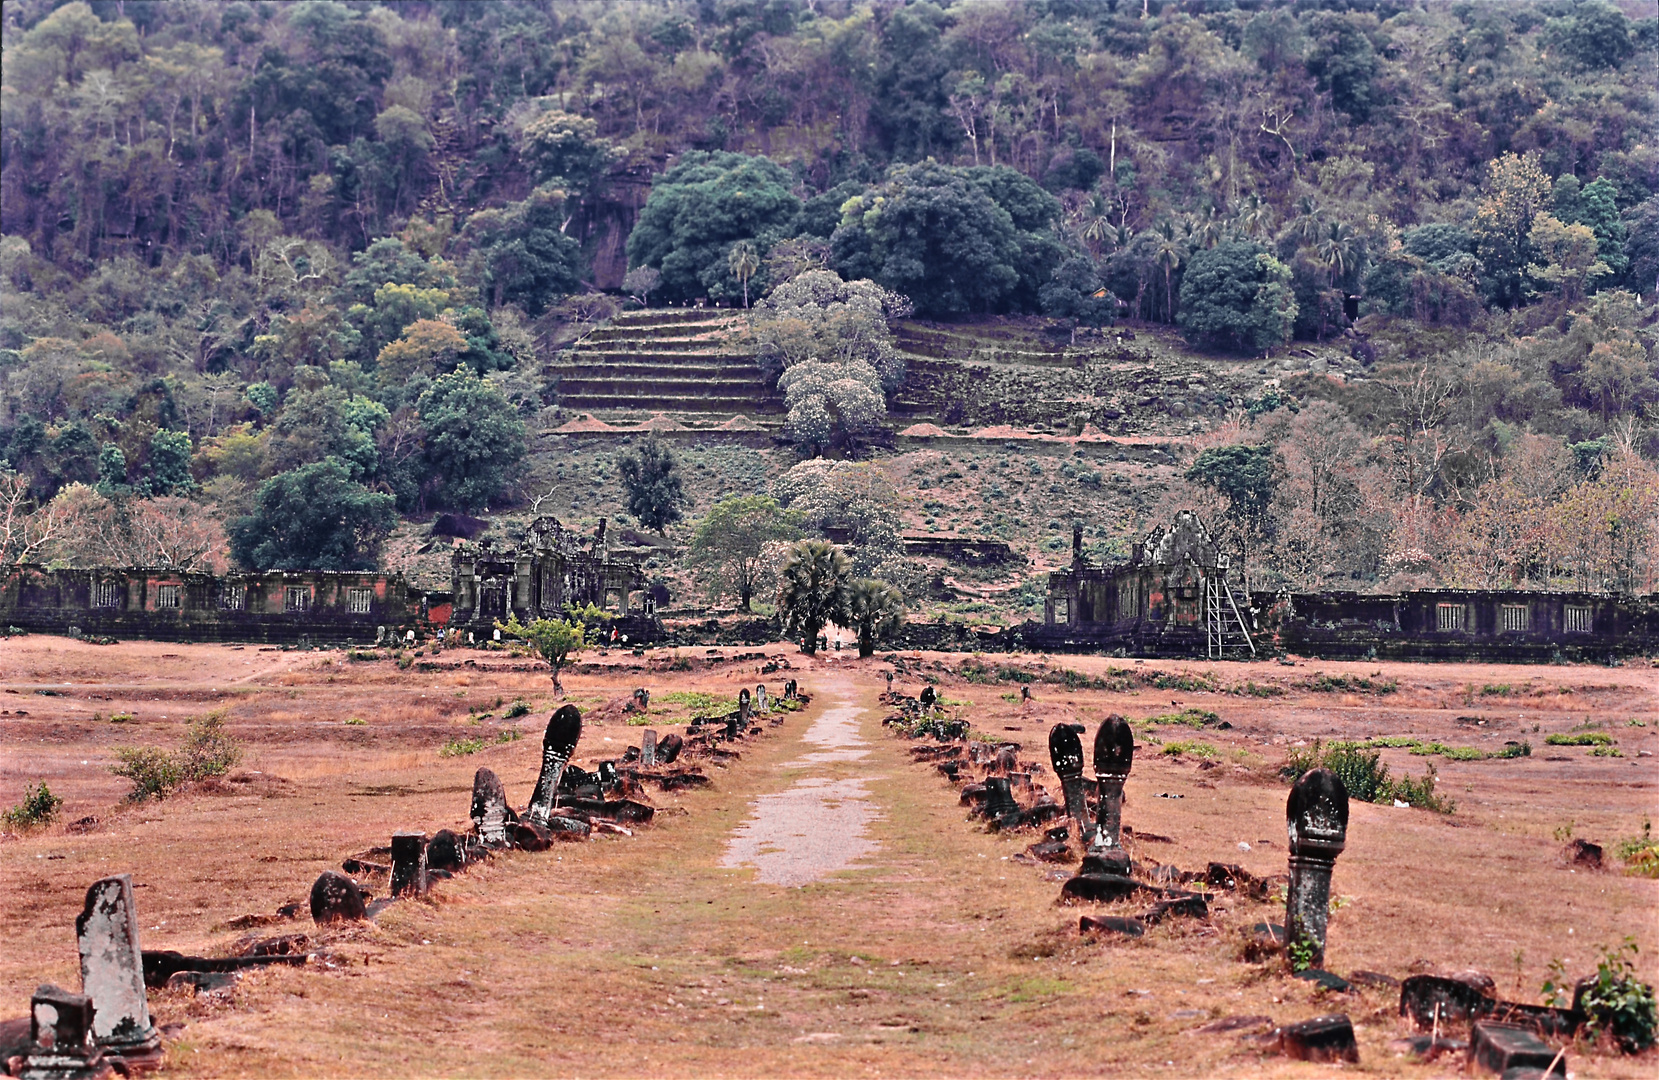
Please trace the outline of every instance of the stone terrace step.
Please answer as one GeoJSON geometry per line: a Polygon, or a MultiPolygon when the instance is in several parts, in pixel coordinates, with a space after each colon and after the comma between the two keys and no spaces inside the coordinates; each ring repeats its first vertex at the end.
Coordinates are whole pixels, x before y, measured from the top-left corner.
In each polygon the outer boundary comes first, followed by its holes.
{"type": "Polygon", "coordinates": [[[782,400],[759,400],[749,397],[726,397],[586,394],[570,395],[560,394],[560,406],[568,410],[591,410],[612,409],[648,412],[722,413],[738,415],[753,414],[780,414],[785,411],[782,400]]]}
{"type": "Polygon", "coordinates": [[[554,364],[544,366],[543,375],[564,378],[607,378],[646,381],[664,378],[694,380],[738,381],[757,386],[762,383],[751,365],[689,364],[664,365],[647,363],[609,362],[603,363],[581,362],[570,364],[554,364]]]}
{"type": "Polygon", "coordinates": [[[646,398],[661,394],[692,396],[701,393],[716,397],[735,396],[753,397],[758,400],[773,397],[759,381],[735,379],[684,379],[664,378],[648,380],[628,379],[613,379],[582,374],[560,376],[559,393],[561,398],[576,394],[593,393],[646,398]]]}
{"type": "Polygon", "coordinates": [[[705,309],[648,309],[646,310],[621,313],[612,320],[612,326],[647,326],[670,325],[684,323],[729,321],[737,317],[733,314],[705,309]]]}
{"type": "Polygon", "coordinates": [[[599,339],[591,337],[569,351],[578,352],[593,350],[652,352],[663,353],[704,352],[726,355],[750,355],[743,350],[731,348],[729,343],[717,338],[693,339],[681,339],[658,337],[649,337],[618,339],[611,338],[599,339]]]}

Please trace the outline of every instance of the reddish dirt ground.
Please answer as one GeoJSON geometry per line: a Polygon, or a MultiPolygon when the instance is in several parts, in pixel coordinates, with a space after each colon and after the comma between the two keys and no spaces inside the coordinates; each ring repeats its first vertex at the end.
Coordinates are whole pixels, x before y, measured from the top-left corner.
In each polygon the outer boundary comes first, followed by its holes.
{"type": "MultiPolygon", "coordinates": [[[[1470,761],[1384,749],[1391,771],[1421,777],[1431,762],[1453,814],[1356,803],[1335,878],[1327,967],[1340,973],[1483,970],[1512,998],[1533,1003],[1554,959],[1575,976],[1592,971],[1600,948],[1636,936],[1643,977],[1654,982],[1659,881],[1571,867],[1562,852],[1569,837],[1616,846],[1659,809],[1659,672],[1652,667],[1150,662],[1071,657],[803,656],[771,645],[792,669],[761,677],[758,659],[669,653],[592,655],[565,683],[588,717],[576,762],[590,765],[639,741],[617,701],[640,684],[653,690],[651,725],[666,732],[687,713],[674,691],[733,696],[738,686],[796,676],[816,699],[713,774],[712,789],[657,796],[658,820],[633,835],[502,857],[356,929],[319,932],[306,919],[260,927],[257,933],[308,932],[336,965],[257,973],[222,999],[152,991],[157,1021],[168,1025],[169,1073],[215,1075],[423,1074],[1024,1075],[1328,1075],[1330,1068],[1289,1062],[1240,1037],[1193,1032],[1218,1017],[1264,1015],[1281,1024],[1339,1011],[1354,1018],[1366,1074],[1449,1076],[1462,1062],[1415,1063],[1388,1045],[1403,1033],[1388,991],[1327,995],[1285,975],[1282,964],[1241,960],[1242,931],[1284,910],[1229,893],[1201,920],[1174,920],[1129,943],[1078,935],[1079,913],[1128,913],[1132,906],[1057,907],[1059,868],[1017,861],[1036,834],[989,834],[960,807],[956,789],[881,725],[886,671],[907,694],[934,679],[954,713],[1041,763],[1051,725],[1120,713],[1137,722],[1138,755],[1126,792],[1125,824],[1167,839],[1140,843],[1136,858],[1193,870],[1223,860],[1263,875],[1285,871],[1283,758],[1314,740],[1406,736],[1489,752],[1525,739],[1531,756],[1470,761]],[[848,867],[799,888],[769,884],[727,853],[761,805],[803,781],[856,785],[871,805],[870,848],[848,867]],[[865,756],[803,765],[812,723],[829,708],[853,709],[865,756]],[[1544,743],[1550,733],[1605,732],[1620,756],[1544,743]],[[1140,722],[1191,708],[1216,714],[1206,727],[1140,722]],[[1038,677],[1029,704],[1002,664],[1038,677]]],[[[464,826],[473,770],[487,764],[522,805],[535,775],[540,729],[555,702],[544,667],[497,652],[453,650],[396,663],[313,652],[24,637],[0,641],[0,806],[42,779],[66,800],[58,824],[0,840],[0,1017],[22,1014],[38,982],[78,987],[73,928],[88,883],[109,872],[133,874],[145,946],[223,955],[246,931],[235,920],[303,897],[315,875],[400,830],[464,826]],[[178,746],[189,720],[220,708],[245,757],[228,779],[160,802],[124,803],[127,783],[108,772],[117,746],[178,746]],[[472,755],[440,756],[445,744],[473,737],[487,745],[472,755]],[[532,711],[503,719],[516,698],[532,711]]],[[[1576,1076],[1651,1076],[1656,1063],[1578,1043],[1567,1051],[1576,1076]]]]}

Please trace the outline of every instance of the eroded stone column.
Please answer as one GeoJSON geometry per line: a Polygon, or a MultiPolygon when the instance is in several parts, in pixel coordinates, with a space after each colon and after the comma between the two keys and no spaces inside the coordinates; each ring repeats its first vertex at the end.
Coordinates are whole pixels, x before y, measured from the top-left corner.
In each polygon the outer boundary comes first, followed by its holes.
{"type": "Polygon", "coordinates": [[[1286,939],[1294,961],[1303,961],[1319,969],[1324,963],[1331,878],[1336,857],[1344,850],[1349,810],[1349,796],[1341,779],[1328,769],[1322,768],[1307,771],[1294,785],[1287,800],[1287,827],[1290,847],[1286,926],[1286,939]]]}
{"type": "Polygon", "coordinates": [[[122,1055],[142,1059],[159,1054],[160,1039],[148,1012],[138,925],[130,875],[123,874],[101,879],[88,889],[84,908],[76,923],[84,995],[90,999],[93,1008],[92,1029],[96,1044],[122,1055]]]}
{"type": "Polygon", "coordinates": [[[652,729],[647,729],[642,733],[641,750],[639,761],[639,768],[654,768],[657,762],[657,742],[658,736],[656,731],[652,729]]]}
{"type": "Polygon", "coordinates": [[[1131,868],[1129,856],[1122,847],[1121,834],[1123,789],[1132,767],[1134,748],[1133,731],[1121,715],[1113,714],[1105,718],[1097,732],[1094,747],[1094,759],[1098,796],[1095,828],[1085,860],[1084,872],[1127,874],[1131,868]]]}
{"type": "Polygon", "coordinates": [[[1083,753],[1077,727],[1067,724],[1058,724],[1052,728],[1049,737],[1049,746],[1052,766],[1061,785],[1069,819],[1074,825],[1080,843],[1087,844],[1089,835],[1083,776],[1083,753]]]}
{"type": "Polygon", "coordinates": [[[549,720],[544,734],[542,768],[527,811],[527,819],[546,829],[556,803],[559,783],[581,735],[581,712],[573,705],[564,705],[549,720]]]}
{"type": "Polygon", "coordinates": [[[428,890],[427,837],[425,833],[398,832],[391,838],[391,852],[392,866],[390,878],[390,890],[393,897],[408,895],[417,897],[425,895],[428,890]]]}

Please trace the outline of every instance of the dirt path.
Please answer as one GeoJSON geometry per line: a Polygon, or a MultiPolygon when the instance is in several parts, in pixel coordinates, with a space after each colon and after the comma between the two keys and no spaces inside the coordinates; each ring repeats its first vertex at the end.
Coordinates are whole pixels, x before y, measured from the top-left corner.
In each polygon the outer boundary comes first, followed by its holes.
{"type": "Polygon", "coordinates": [[[834,702],[812,722],[803,739],[821,748],[783,766],[807,771],[785,790],[761,796],[754,802],[751,815],[735,832],[720,865],[727,867],[754,866],[757,882],[799,887],[851,866],[876,847],[867,832],[876,811],[869,800],[867,771],[857,767],[871,753],[858,731],[862,710],[855,702],[853,684],[842,678],[826,684],[822,692],[834,702]]]}

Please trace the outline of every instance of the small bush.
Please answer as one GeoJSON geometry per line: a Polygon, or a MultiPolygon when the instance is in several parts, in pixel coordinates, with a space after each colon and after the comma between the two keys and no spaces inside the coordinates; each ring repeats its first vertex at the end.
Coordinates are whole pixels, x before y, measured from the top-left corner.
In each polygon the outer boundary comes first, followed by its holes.
{"type": "Polygon", "coordinates": [[[1197,708],[1189,708],[1181,712],[1147,718],[1146,723],[1154,725],[1179,725],[1200,728],[1218,723],[1220,719],[1217,713],[1197,708]]]}
{"type": "Polygon", "coordinates": [[[1593,979],[1582,996],[1581,1005],[1586,1017],[1587,1032],[1593,1038],[1607,1031],[1625,1053],[1638,1053],[1655,1044],[1659,1022],[1659,1009],[1652,986],[1644,983],[1636,976],[1633,959],[1638,953],[1634,938],[1627,937],[1617,950],[1606,950],[1593,979]]]}
{"type": "Polygon", "coordinates": [[[126,799],[139,803],[150,798],[163,799],[181,783],[180,766],[174,755],[155,747],[123,747],[115,749],[118,764],[110,768],[113,774],[131,781],[133,786],[126,799]]]}
{"type": "Polygon", "coordinates": [[[1531,756],[1532,749],[1529,741],[1523,740],[1517,743],[1506,743],[1505,747],[1491,756],[1501,759],[1508,759],[1531,756]]]}
{"type": "Polygon", "coordinates": [[[1613,743],[1613,739],[1604,733],[1596,732],[1581,732],[1572,734],[1557,733],[1548,735],[1545,740],[1547,745],[1558,746],[1608,746],[1613,743]]]}
{"type": "Polygon", "coordinates": [[[1404,802],[1413,806],[1448,814],[1455,811],[1455,803],[1435,794],[1437,772],[1431,763],[1422,780],[1413,780],[1409,775],[1394,779],[1388,767],[1380,761],[1380,753],[1364,743],[1336,742],[1324,745],[1316,741],[1311,748],[1293,750],[1279,772],[1293,783],[1309,770],[1320,767],[1329,769],[1341,779],[1351,799],[1375,803],[1404,802]]]}
{"type": "Polygon", "coordinates": [[[367,721],[359,717],[351,717],[342,722],[348,726],[366,726],[367,721]]]}
{"type": "Polygon", "coordinates": [[[192,721],[178,757],[179,774],[184,782],[195,781],[226,775],[241,759],[243,753],[238,743],[222,729],[226,714],[224,710],[216,710],[205,716],[192,721]]]}
{"type": "Polygon", "coordinates": [[[0,813],[0,819],[6,826],[19,829],[26,829],[48,825],[57,817],[63,800],[52,793],[43,780],[39,784],[26,786],[22,802],[0,813]]]}
{"type": "Polygon", "coordinates": [[[522,699],[517,699],[506,708],[503,715],[505,719],[515,719],[527,715],[530,711],[530,707],[529,703],[522,699]]]}
{"type": "Polygon", "coordinates": [[[134,722],[136,718],[133,713],[128,712],[126,713],[112,713],[110,717],[110,722],[115,724],[130,723],[134,722]]]}
{"type": "Polygon", "coordinates": [[[1251,680],[1247,680],[1243,686],[1234,688],[1234,692],[1248,696],[1260,698],[1268,698],[1284,696],[1285,692],[1284,688],[1275,684],[1258,684],[1251,680]]]}
{"type": "Polygon", "coordinates": [[[703,692],[691,691],[672,691],[658,696],[656,700],[662,703],[684,705],[692,717],[699,719],[723,716],[737,709],[737,701],[733,698],[722,697],[703,692]]]}
{"type": "Polygon", "coordinates": [[[1306,689],[1316,692],[1368,692],[1378,694],[1386,694],[1395,692],[1399,689],[1397,680],[1375,680],[1361,676],[1327,675],[1323,673],[1317,673],[1305,685],[1306,689]]]}
{"type": "Polygon", "coordinates": [[[1184,754],[1190,754],[1196,757],[1207,759],[1215,757],[1217,752],[1214,746],[1205,742],[1194,740],[1181,740],[1165,744],[1162,749],[1163,754],[1178,757],[1184,754]]]}
{"type": "Polygon", "coordinates": [[[445,758],[471,755],[484,749],[487,744],[482,738],[469,737],[452,740],[439,749],[438,755],[445,758]]]}

